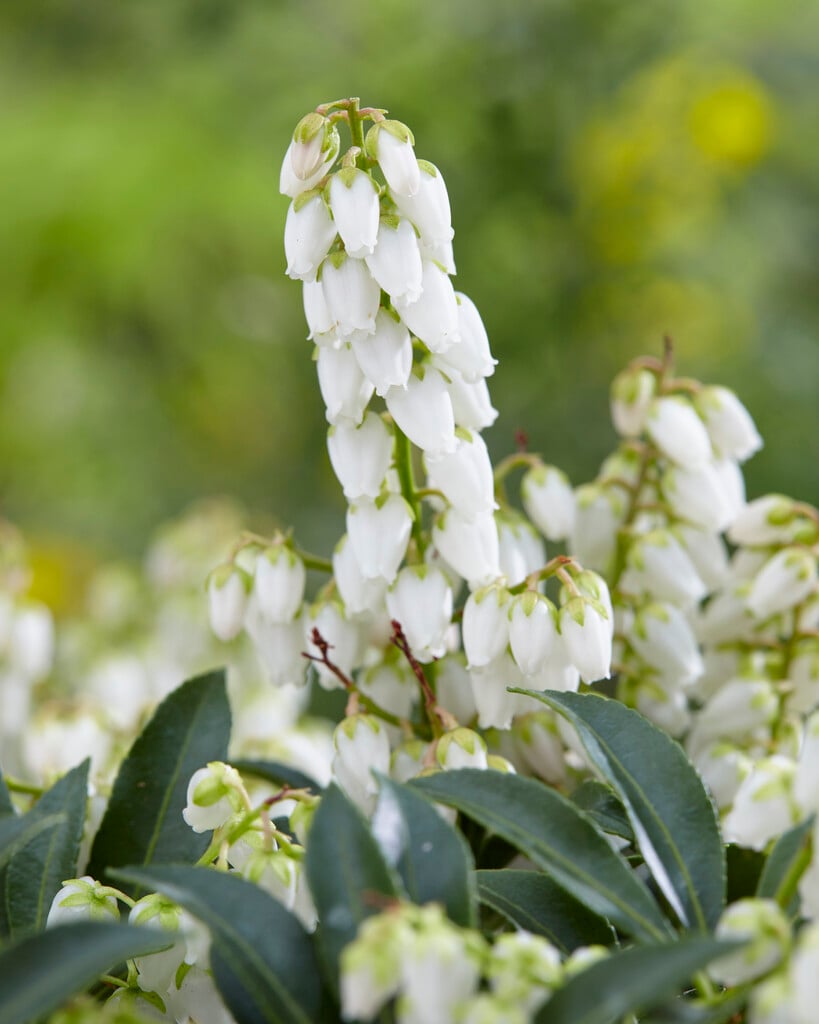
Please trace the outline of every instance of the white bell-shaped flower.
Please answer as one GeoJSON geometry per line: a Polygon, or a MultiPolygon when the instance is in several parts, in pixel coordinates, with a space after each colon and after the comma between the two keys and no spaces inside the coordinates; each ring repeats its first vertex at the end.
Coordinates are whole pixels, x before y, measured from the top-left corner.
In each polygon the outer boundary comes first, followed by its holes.
{"type": "Polygon", "coordinates": [[[448,275],[453,276],[457,273],[454,258],[454,250],[452,242],[448,241],[436,243],[429,243],[421,239],[419,244],[422,260],[429,260],[439,264],[448,275]]]}
{"type": "Polygon", "coordinates": [[[713,463],[705,463],[696,467],[669,466],[662,475],[661,486],[663,495],[670,506],[674,517],[685,520],[706,530],[718,532],[725,529],[733,517],[733,507],[724,491],[720,476],[713,463]]]}
{"type": "Polygon", "coordinates": [[[397,310],[410,331],[426,344],[432,353],[443,353],[460,340],[458,303],[452,283],[448,275],[437,263],[427,260],[422,265],[421,296],[414,301],[395,300],[397,310]]]}
{"type": "Polygon", "coordinates": [[[439,490],[453,506],[467,519],[490,513],[497,507],[494,498],[494,479],[492,465],[486,445],[479,433],[475,431],[460,430],[457,435],[455,448],[451,453],[427,454],[424,461],[427,471],[427,482],[429,487],[439,490]]]}
{"type": "Polygon", "coordinates": [[[555,607],[545,596],[533,591],[527,591],[512,598],[508,611],[509,625],[509,641],[511,652],[523,675],[531,676],[541,671],[553,655],[558,642],[557,615],[555,607]]]}
{"type": "Polygon", "coordinates": [[[234,813],[238,808],[238,794],[237,787],[241,782],[235,769],[221,762],[213,762],[193,773],[187,787],[186,806],[181,814],[186,823],[197,833],[214,830],[222,826],[234,813]]]}
{"type": "Polygon", "coordinates": [[[638,437],[643,430],[650,405],[656,393],[657,376],[644,368],[631,367],[617,374],[612,383],[610,397],[610,407],[612,420],[617,432],[623,437],[638,437]]]}
{"type": "Polygon", "coordinates": [[[436,663],[436,694],[439,704],[451,712],[458,721],[468,723],[476,716],[476,708],[473,699],[469,673],[465,664],[465,658],[462,652],[451,652],[436,663]]]}
{"type": "Polygon", "coordinates": [[[209,612],[211,629],[220,640],[228,642],[238,636],[243,626],[248,594],[247,579],[243,571],[232,564],[225,564],[212,571],[208,581],[209,612]]]}
{"type": "Polygon", "coordinates": [[[442,734],[436,746],[435,753],[437,764],[444,770],[455,770],[463,768],[475,768],[484,770],[488,768],[486,742],[479,734],[468,728],[460,727],[442,734]]]}
{"type": "Polygon", "coordinates": [[[392,461],[394,437],[378,413],[367,412],[359,426],[341,420],[328,430],[327,444],[331,465],[348,501],[354,501],[363,497],[376,498],[380,494],[383,482],[392,461]]]}
{"type": "Polygon", "coordinates": [[[510,594],[503,582],[496,581],[472,592],[465,603],[461,627],[464,650],[467,656],[469,669],[483,667],[496,658],[505,650],[509,637],[509,625],[508,614],[510,594]]]}
{"type": "Polygon", "coordinates": [[[730,807],[741,784],[753,769],[753,760],[734,743],[727,741],[717,741],[712,744],[702,747],[698,752],[693,762],[720,810],[730,807]]]}
{"type": "Polygon", "coordinates": [[[500,574],[505,576],[510,586],[520,583],[531,573],[543,567],[546,563],[546,549],[540,534],[521,514],[510,514],[510,510],[502,509],[496,516],[499,539],[500,574]]]}
{"type": "Polygon", "coordinates": [[[528,516],[548,540],[561,541],[569,537],[573,529],[575,514],[575,496],[567,476],[557,467],[546,465],[540,465],[528,470],[521,481],[521,498],[528,516]]]}
{"type": "Polygon", "coordinates": [[[344,718],[336,728],[334,734],[335,754],[332,767],[334,778],[352,801],[366,814],[371,814],[375,807],[378,790],[373,770],[388,775],[390,766],[390,744],[384,725],[372,715],[360,714],[344,718]]]}
{"type": "Polygon", "coordinates": [[[450,370],[445,372],[448,379],[448,390],[451,398],[455,422],[458,427],[479,431],[491,426],[497,418],[498,411],[492,406],[486,381],[482,379],[467,383],[457,371],[450,370]]]}
{"type": "Polygon", "coordinates": [[[306,577],[306,570],[302,560],[287,544],[279,543],[273,545],[261,552],[256,561],[254,572],[253,590],[260,614],[272,622],[290,623],[298,613],[303,602],[306,577]]]}
{"type": "Polygon", "coordinates": [[[706,587],[698,575],[690,559],[672,533],[668,530],[657,529],[642,535],[631,545],[627,558],[628,570],[628,586],[641,590],[660,600],[666,600],[686,607],[701,600],[706,595],[706,587]]]}
{"type": "Polygon", "coordinates": [[[747,606],[757,620],[763,620],[794,607],[811,595],[817,587],[817,558],[805,548],[783,548],[766,563],[755,577],[746,600],[747,606]]]}
{"type": "Polygon", "coordinates": [[[665,456],[678,465],[693,468],[707,463],[712,457],[712,446],[704,424],[689,401],[682,396],[667,396],[655,399],[650,404],[645,423],[645,428],[651,439],[665,456]]]}
{"type": "Polygon", "coordinates": [[[352,258],[344,252],[331,254],[321,265],[320,278],[324,296],[333,324],[343,338],[349,338],[357,332],[373,333],[375,329],[375,319],[379,308],[381,292],[377,283],[372,277],[363,261],[352,258]]]}
{"type": "Polygon", "coordinates": [[[299,123],[283,159],[280,175],[280,192],[293,198],[317,185],[320,180],[328,173],[338,154],[340,141],[337,128],[324,119],[322,125],[316,120],[309,121],[322,115],[308,115],[299,123]]]}
{"type": "MultiPolygon", "coordinates": [[[[324,600],[312,605],[304,622],[304,650],[308,654],[315,656],[319,654],[319,650],[313,639],[313,631],[317,630],[329,646],[328,656],[331,662],[347,676],[359,665],[363,647],[362,636],[357,624],[349,619],[340,603],[336,600],[324,600]]],[[[323,664],[313,662],[321,686],[326,689],[341,688],[342,684],[335,674],[323,664]]]]}
{"type": "Polygon", "coordinates": [[[731,524],[727,532],[728,538],[733,544],[752,547],[764,547],[781,544],[788,544],[800,539],[799,534],[804,525],[799,516],[797,503],[786,495],[770,494],[751,501],[739,513],[731,524]]]}
{"type": "Polygon", "coordinates": [[[706,644],[717,644],[746,639],[752,632],[756,623],[746,603],[748,588],[747,584],[736,587],[730,587],[712,597],[698,615],[695,625],[695,630],[701,643],[706,644]]]}
{"type": "Polygon", "coordinates": [[[378,230],[380,209],[378,187],[369,174],[357,167],[345,167],[332,176],[329,183],[329,201],[336,227],[348,255],[360,259],[368,256],[374,251],[378,230]]]}
{"type": "Polygon", "coordinates": [[[326,408],[326,419],[333,425],[346,420],[358,425],[362,422],[365,410],[374,390],[372,383],[365,378],[350,346],[346,345],[339,349],[319,347],[316,359],[319,386],[326,408]]]}
{"type": "Polygon", "coordinates": [[[322,283],[318,280],[304,281],[303,288],[303,306],[309,330],[308,340],[313,340],[318,345],[333,347],[339,347],[343,342],[336,329],[336,324],[330,313],[324,294],[322,283]]]}
{"type": "Polygon", "coordinates": [[[469,672],[473,698],[478,714],[478,722],[481,729],[493,728],[504,730],[509,729],[514,716],[521,711],[521,699],[519,695],[508,692],[507,687],[521,687],[526,685],[525,679],[508,651],[504,651],[496,658],[484,666],[472,668],[469,672]]]}
{"type": "Polygon", "coordinates": [[[528,773],[534,774],[552,785],[559,785],[566,780],[566,768],[565,751],[553,713],[544,709],[517,717],[513,725],[513,733],[516,751],[528,773]]]}
{"type": "Polygon", "coordinates": [[[612,641],[611,624],[601,603],[579,596],[572,598],[561,607],[559,614],[559,628],[570,660],[577,668],[583,681],[587,683],[610,677],[611,671],[612,641]]]}
{"type": "Polygon", "coordinates": [[[90,876],[86,875],[78,878],[66,880],[53,899],[47,916],[46,927],[50,928],[63,923],[75,922],[81,920],[119,920],[119,910],[116,899],[110,892],[104,892],[105,887],[90,876]]]}
{"type": "Polygon", "coordinates": [[[449,391],[442,375],[428,364],[411,375],[405,387],[391,387],[385,397],[387,408],[399,428],[411,441],[425,452],[434,454],[454,451],[456,447],[455,420],[449,391]]]}
{"type": "MultiPolygon", "coordinates": [[[[36,682],[48,675],[53,665],[56,638],[54,620],[51,612],[47,606],[38,602],[28,601],[16,608],[10,627],[7,642],[9,667],[29,681],[36,682]]],[[[224,624],[233,625],[232,594],[223,594],[221,600],[225,606],[223,610],[224,624]]],[[[237,594],[239,604],[242,598],[237,594]]],[[[0,636],[0,650],[3,644],[0,636]]]]}
{"type": "Polygon", "coordinates": [[[257,657],[268,682],[277,687],[288,685],[302,686],[306,681],[307,664],[302,654],[304,650],[304,624],[300,613],[288,622],[273,622],[261,613],[255,595],[251,595],[245,622],[245,628],[252,641],[257,657]]]}
{"type": "Polygon", "coordinates": [[[746,498],[745,483],[741,468],[736,460],[727,457],[715,460],[714,465],[725,504],[728,508],[727,523],[731,524],[746,506],[746,498]]]}
{"type": "Polygon", "coordinates": [[[446,577],[440,569],[425,564],[403,567],[388,592],[386,600],[390,617],[400,623],[414,656],[422,663],[428,663],[446,654],[446,636],[451,623],[453,604],[452,590],[446,577]]]}
{"type": "Polygon", "coordinates": [[[781,755],[774,755],[758,761],[752,772],[741,784],[735,798],[733,806],[723,821],[723,834],[725,841],[737,843],[742,846],[757,850],[763,850],[768,842],[793,826],[799,820],[799,812],[793,797],[794,762],[781,755]]]}
{"type": "Polygon", "coordinates": [[[791,926],[781,907],[774,899],[748,898],[731,903],[723,912],[715,928],[715,938],[727,942],[738,941],[743,943],[743,948],[718,959],[709,966],[708,973],[721,984],[727,987],[744,984],[770,972],[785,958],[791,942],[791,926]]]}
{"type": "Polygon", "coordinates": [[[337,228],[331,217],[321,192],[312,192],[301,195],[290,204],[285,225],[284,242],[287,265],[286,273],[291,278],[309,281],[314,279],[319,266],[326,256],[337,232],[337,228]]]}
{"type": "Polygon", "coordinates": [[[462,293],[456,292],[459,322],[458,331],[460,339],[459,343],[449,347],[441,357],[441,362],[457,371],[468,384],[493,375],[497,360],[492,357],[487,333],[479,313],[472,300],[462,293]]]}
{"type": "Polygon", "coordinates": [[[686,524],[678,524],[673,527],[673,533],[680,543],[709,591],[715,590],[726,582],[728,575],[728,552],[722,537],[718,534],[686,524]]]}
{"type": "Polygon", "coordinates": [[[412,513],[404,498],[397,494],[389,494],[376,500],[362,499],[348,509],[346,520],[348,537],[357,561],[365,578],[383,578],[390,584],[395,578],[408,545],[412,524],[412,513]]]}
{"type": "Polygon", "coordinates": [[[376,244],[373,252],[365,257],[367,266],[373,277],[394,302],[413,303],[420,297],[423,285],[423,268],[418,238],[412,224],[406,218],[384,217],[378,227],[376,244]]]}
{"type": "Polygon", "coordinates": [[[449,242],[454,234],[451,222],[451,211],[449,199],[443,176],[436,166],[422,159],[418,162],[419,172],[419,189],[414,195],[409,196],[395,192],[391,193],[393,199],[401,213],[412,221],[424,242],[432,245],[449,242]]]}
{"type": "Polygon", "coordinates": [[[739,742],[758,735],[765,735],[779,710],[779,703],[771,683],[765,679],[736,678],[726,682],[706,703],[699,712],[687,742],[687,747],[693,758],[702,750],[716,739],[724,739],[739,742]]]}
{"type": "Polygon", "coordinates": [[[807,816],[819,812],[819,712],[815,712],[806,719],[794,783],[794,796],[803,814],[807,816]]]}
{"type": "Polygon", "coordinates": [[[366,379],[372,384],[378,397],[385,397],[391,387],[405,387],[409,381],[413,360],[412,344],[409,332],[403,322],[382,307],[378,311],[375,322],[375,331],[371,334],[358,334],[352,337],[352,348],[359,366],[366,379]]]}
{"type": "Polygon", "coordinates": [[[385,120],[375,124],[368,133],[366,143],[367,152],[376,159],[392,193],[404,197],[412,197],[418,193],[420,186],[420,170],[414,152],[414,140],[411,132],[407,126],[397,120],[385,120]]]}
{"type": "MultiPolygon", "coordinates": [[[[379,661],[360,673],[357,680],[358,690],[380,706],[400,718],[409,719],[418,697],[418,682],[406,661],[402,657],[379,661]]],[[[394,731],[397,737],[401,735],[395,726],[387,726],[388,736],[394,731]]]]}
{"type": "Polygon", "coordinates": [[[704,421],[714,448],[718,454],[744,462],[762,448],[763,441],[748,411],[732,390],[718,386],[709,386],[701,389],[693,399],[698,412],[704,421]]]}
{"type": "Polygon", "coordinates": [[[499,576],[499,553],[498,532],[492,515],[488,514],[468,520],[454,508],[450,508],[437,518],[433,526],[433,542],[446,562],[473,587],[485,584],[499,576]]]}
{"type": "Polygon", "coordinates": [[[334,579],[347,611],[352,615],[380,612],[384,608],[387,586],[387,581],[380,577],[367,578],[363,575],[351,543],[345,533],[337,544],[332,558],[334,579]]]}
{"type": "Polygon", "coordinates": [[[674,606],[668,603],[653,602],[640,608],[628,633],[628,642],[642,659],[667,679],[681,685],[689,684],[701,676],[704,670],[704,664],[694,632],[683,614],[674,606]]]}
{"type": "Polygon", "coordinates": [[[625,514],[623,499],[617,490],[589,484],[578,488],[575,493],[575,515],[573,527],[568,543],[569,552],[585,567],[607,573],[616,552],[618,531],[625,514]]]}

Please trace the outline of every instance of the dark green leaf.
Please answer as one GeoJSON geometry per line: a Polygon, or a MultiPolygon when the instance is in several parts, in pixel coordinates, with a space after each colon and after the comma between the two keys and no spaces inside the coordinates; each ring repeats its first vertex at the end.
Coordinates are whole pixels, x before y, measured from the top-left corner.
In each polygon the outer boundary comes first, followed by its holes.
{"type": "Polygon", "coordinates": [[[13,856],[7,868],[6,889],[8,921],[12,934],[43,928],[53,897],[59,890],[64,880],[76,877],[78,855],[83,832],[87,797],[87,783],[90,760],[86,760],[64,776],[42,796],[26,817],[35,820],[63,811],[65,816],[63,823],[38,834],[13,856]]]}
{"type": "Polygon", "coordinates": [[[0,817],[14,814],[15,812],[9,791],[1,771],[0,772],[0,817]]]}
{"type": "Polygon", "coordinates": [[[571,795],[571,801],[592,818],[601,830],[609,834],[618,836],[630,842],[634,842],[634,834],[621,801],[615,796],[610,787],[594,779],[590,779],[583,782],[571,795]]]}
{"type": "Polygon", "coordinates": [[[0,1024],[28,1024],[55,1010],[69,997],[84,990],[102,974],[129,958],[156,952],[168,946],[168,939],[154,930],[107,922],[80,921],[61,925],[30,936],[0,952],[0,1024]]]}
{"type": "Polygon", "coordinates": [[[474,927],[476,923],[476,897],[472,854],[462,836],[442,818],[431,803],[409,787],[379,776],[379,800],[372,824],[373,832],[388,863],[398,870],[410,900],[420,905],[431,902],[440,902],[453,922],[465,927],[474,927]]]}
{"type": "Polygon", "coordinates": [[[566,954],[581,946],[594,944],[609,945],[616,939],[613,930],[606,920],[593,913],[562,889],[546,874],[535,871],[508,869],[477,871],[478,894],[481,902],[494,909],[520,928],[546,938],[566,954]]]}
{"type": "Polygon", "coordinates": [[[66,819],[65,813],[57,813],[40,817],[28,815],[0,819],[0,868],[2,868],[11,860],[15,853],[40,833],[63,824],[66,819]]]}
{"type": "Polygon", "coordinates": [[[617,701],[591,694],[525,691],[562,715],[574,726],[594,767],[606,778],[622,801],[647,867],[682,924],[703,932],[715,927],[725,901],[725,861],[717,814],[712,801],[694,767],[689,762],[680,745],[638,713],[617,701]]]}
{"type": "Polygon", "coordinates": [[[280,762],[267,760],[235,760],[230,763],[241,773],[249,774],[282,786],[288,786],[295,789],[308,789],[317,794],[321,792],[321,788],[317,782],[306,774],[290,766],[280,762]]]}
{"type": "Polygon", "coordinates": [[[692,1001],[679,999],[641,1018],[641,1024],[726,1024],[744,1019],[740,1013],[747,1001],[748,995],[747,991],[739,991],[732,995],[724,994],[719,1005],[710,1005],[692,1001]]]}
{"type": "Polygon", "coordinates": [[[760,877],[756,893],[757,897],[775,899],[785,911],[794,914],[798,909],[798,882],[811,861],[812,849],[812,833],[814,820],[812,817],[782,834],[777,840],[766,860],[760,877]]]}
{"type": "Polygon", "coordinates": [[[652,896],[625,861],[596,829],[591,821],[569,801],[541,782],[514,775],[476,769],[461,769],[438,773],[413,780],[412,784],[437,801],[450,805],[502,836],[549,874],[561,887],[595,913],[608,919],[624,933],[643,940],[654,941],[668,933],[669,927],[652,896]]]}
{"type": "Polygon", "coordinates": [[[114,876],[162,893],[182,906],[206,925],[211,933],[211,965],[216,983],[227,1007],[241,1024],[308,1024],[315,1019],[321,999],[318,971],[310,938],[298,920],[278,901],[261,888],[234,874],[229,874],[210,868],[181,865],[118,868],[112,872],[114,876]]]}
{"type": "Polygon", "coordinates": [[[182,819],[188,783],[194,772],[209,762],[226,759],[230,731],[230,712],[226,694],[224,672],[220,670],[189,680],[168,696],[157,708],[120,767],[108,806],[93,844],[88,871],[94,878],[105,879],[107,868],[138,863],[196,862],[208,845],[209,834],[196,834],[182,819]]]}
{"type": "Polygon", "coordinates": [[[334,990],[338,984],[338,959],[342,949],[354,938],[361,921],[382,909],[384,898],[393,899],[397,895],[393,879],[367,823],[357,809],[337,786],[333,784],[325,791],[311,824],[306,859],[307,876],[321,924],[318,939],[326,971],[334,990]]]}
{"type": "Polygon", "coordinates": [[[725,849],[726,859],[727,882],[726,903],[731,903],[741,899],[755,896],[766,858],[764,853],[739,846],[735,844],[728,844],[725,849]]]}
{"type": "Polygon", "coordinates": [[[617,952],[593,964],[570,979],[545,1005],[535,1019],[535,1024],[613,1024],[628,1014],[651,1008],[674,997],[688,980],[712,960],[737,946],[709,938],[687,937],[680,940],[647,947],[639,947],[617,952]]]}

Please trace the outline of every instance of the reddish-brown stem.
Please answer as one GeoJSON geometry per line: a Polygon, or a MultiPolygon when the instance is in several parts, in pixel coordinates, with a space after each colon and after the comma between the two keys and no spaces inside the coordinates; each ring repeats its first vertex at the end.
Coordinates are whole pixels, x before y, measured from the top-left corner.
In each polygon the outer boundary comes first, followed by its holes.
{"type": "Polygon", "coordinates": [[[427,679],[422,666],[413,654],[399,620],[392,619],[391,624],[393,631],[391,641],[406,658],[417,680],[423,696],[426,715],[436,736],[440,734],[441,728],[445,730],[455,727],[457,723],[449,713],[438,705],[435,695],[427,679]]]}

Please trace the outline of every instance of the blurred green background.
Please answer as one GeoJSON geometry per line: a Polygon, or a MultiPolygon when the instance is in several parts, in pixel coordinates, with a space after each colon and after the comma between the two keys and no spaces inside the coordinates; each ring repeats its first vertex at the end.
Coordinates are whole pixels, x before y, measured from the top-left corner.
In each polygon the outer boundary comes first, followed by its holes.
{"type": "MultiPolygon", "coordinates": [[[[614,441],[607,414],[607,382],[626,361],[644,352],[658,353],[666,330],[675,338],[680,371],[736,388],[768,442],[747,470],[750,494],[773,488],[819,501],[816,387],[819,376],[819,132],[819,5],[795,0],[652,0],[651,4],[602,0],[415,1],[243,0],[4,0],[0,10],[0,490],[3,513],[24,528],[45,564],[75,566],[113,555],[137,555],[155,526],[202,495],[236,494],[252,512],[295,524],[303,544],[327,551],[340,530],[344,506],[324,451],[324,421],[297,285],[285,278],[281,239],[288,202],[276,193],[281,158],[296,120],[318,103],[353,94],[411,124],[419,153],[443,169],[452,200],[459,287],[479,305],[500,364],[490,389],[502,416],[487,437],[496,457],[512,449],[516,427],[578,483],[591,476],[614,441]]],[[[71,573],[65,570],[54,600],[71,602],[71,573]]]]}

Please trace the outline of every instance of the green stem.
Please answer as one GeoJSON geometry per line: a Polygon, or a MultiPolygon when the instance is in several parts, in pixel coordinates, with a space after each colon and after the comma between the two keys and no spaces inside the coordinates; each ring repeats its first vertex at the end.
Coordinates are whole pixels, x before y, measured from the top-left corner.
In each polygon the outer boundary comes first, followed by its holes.
{"type": "Polygon", "coordinates": [[[302,561],[306,569],[310,569],[327,573],[332,574],[333,570],[332,560],[313,555],[299,548],[293,548],[294,552],[302,561]]]}
{"type": "Polygon", "coordinates": [[[45,792],[45,788],[8,776],[4,776],[5,783],[9,791],[12,792],[39,797],[45,792]]]}
{"type": "Polygon", "coordinates": [[[421,559],[426,546],[421,521],[421,508],[418,491],[415,484],[412,462],[412,447],[408,437],[394,423],[396,468],[399,478],[402,495],[410,507],[412,516],[412,536],[417,548],[418,555],[421,559]]]}
{"type": "Polygon", "coordinates": [[[786,910],[797,891],[798,884],[803,874],[811,862],[813,854],[813,841],[809,835],[807,840],[797,856],[792,862],[790,867],[777,889],[774,898],[782,909],[786,910]]]}

